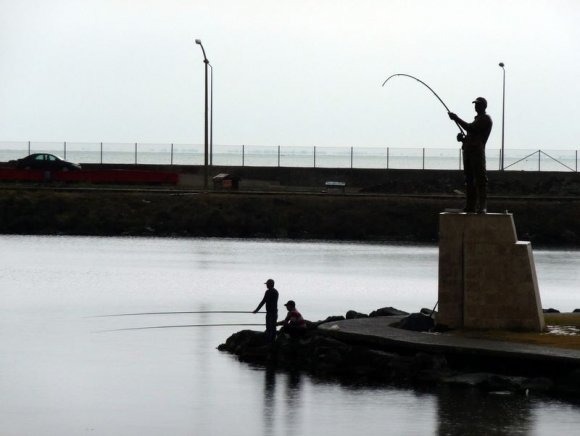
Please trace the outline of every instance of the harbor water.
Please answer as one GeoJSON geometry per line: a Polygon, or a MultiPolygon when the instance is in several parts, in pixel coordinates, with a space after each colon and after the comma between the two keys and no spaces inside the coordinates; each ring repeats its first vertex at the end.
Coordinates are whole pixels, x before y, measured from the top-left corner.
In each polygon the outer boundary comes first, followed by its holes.
{"type": "MultiPolygon", "coordinates": [[[[230,334],[245,328],[261,330],[264,320],[264,314],[238,313],[206,313],[213,311],[253,311],[264,294],[266,278],[275,278],[281,304],[292,298],[305,318],[315,321],[353,309],[365,313],[387,305],[414,313],[437,302],[437,246],[216,239],[121,238],[0,236],[2,266],[0,270],[0,434],[8,436],[49,435],[77,435],[136,436],[332,434],[338,436],[357,434],[446,435],[546,435],[570,432],[580,425],[580,403],[543,397],[483,393],[465,388],[350,385],[333,380],[322,380],[300,373],[277,372],[239,362],[235,357],[215,350],[230,334]],[[206,312],[110,316],[154,312],[206,312]]],[[[572,250],[534,250],[543,306],[569,311],[580,307],[580,252],[572,250]]]]}

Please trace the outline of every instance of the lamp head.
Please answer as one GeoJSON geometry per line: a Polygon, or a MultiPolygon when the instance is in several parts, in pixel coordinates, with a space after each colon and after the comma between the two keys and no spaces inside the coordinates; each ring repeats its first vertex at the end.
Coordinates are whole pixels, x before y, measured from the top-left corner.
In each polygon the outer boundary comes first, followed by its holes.
{"type": "Polygon", "coordinates": [[[200,39],[195,39],[195,43],[201,45],[201,43],[202,43],[200,39]]]}
{"type": "Polygon", "coordinates": [[[504,63],[502,61],[501,63],[500,61],[499,66],[503,68],[504,67],[504,63]]]}

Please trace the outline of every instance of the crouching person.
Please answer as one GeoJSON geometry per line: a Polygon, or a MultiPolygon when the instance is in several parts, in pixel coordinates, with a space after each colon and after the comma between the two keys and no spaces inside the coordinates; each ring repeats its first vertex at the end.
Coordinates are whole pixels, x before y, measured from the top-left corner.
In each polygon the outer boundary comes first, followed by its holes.
{"type": "Polygon", "coordinates": [[[306,331],[306,322],[300,313],[296,308],[296,305],[294,301],[291,300],[284,304],[288,311],[286,318],[282,321],[281,321],[276,324],[284,326],[280,329],[280,333],[284,333],[288,334],[291,338],[297,338],[303,336],[306,331]]]}

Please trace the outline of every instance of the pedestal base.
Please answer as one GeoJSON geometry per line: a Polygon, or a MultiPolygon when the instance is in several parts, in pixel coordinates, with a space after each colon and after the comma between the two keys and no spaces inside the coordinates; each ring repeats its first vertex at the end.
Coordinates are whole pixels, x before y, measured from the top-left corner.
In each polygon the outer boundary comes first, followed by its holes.
{"type": "Polygon", "coordinates": [[[440,213],[439,273],[439,312],[436,321],[451,328],[500,329],[539,331],[544,330],[544,322],[531,244],[527,242],[518,241],[512,214],[486,214],[482,215],[459,213],[440,213]]]}

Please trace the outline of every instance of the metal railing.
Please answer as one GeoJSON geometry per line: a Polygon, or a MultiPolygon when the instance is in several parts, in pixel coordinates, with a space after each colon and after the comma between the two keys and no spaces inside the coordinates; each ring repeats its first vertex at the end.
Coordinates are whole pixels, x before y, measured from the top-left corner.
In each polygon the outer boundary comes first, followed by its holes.
{"type": "MultiPolygon", "coordinates": [[[[376,147],[313,147],[238,145],[214,145],[210,161],[213,165],[224,166],[308,167],[327,168],[419,169],[462,169],[462,154],[461,149],[376,147]]],[[[58,155],[67,160],[80,163],[186,165],[204,165],[204,144],[179,144],[125,143],[29,142],[0,142],[0,161],[5,162],[34,153],[50,153],[58,155]]],[[[569,171],[578,172],[579,157],[578,150],[545,150],[514,149],[505,151],[504,170],[531,171],[569,171]]],[[[493,170],[501,170],[501,149],[486,149],[487,169],[493,170]]]]}

